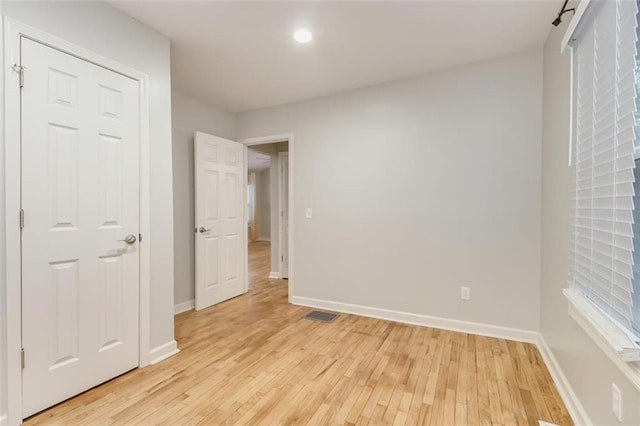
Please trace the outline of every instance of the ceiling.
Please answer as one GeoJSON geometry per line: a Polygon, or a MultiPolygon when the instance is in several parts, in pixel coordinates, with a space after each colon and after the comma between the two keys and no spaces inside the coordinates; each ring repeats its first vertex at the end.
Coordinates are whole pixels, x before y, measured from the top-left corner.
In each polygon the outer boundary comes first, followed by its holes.
{"type": "Polygon", "coordinates": [[[511,53],[530,47],[543,45],[562,0],[478,0],[464,1],[448,0],[415,2],[393,1],[319,2],[169,1],[115,1],[111,3],[126,13],[169,37],[172,41],[172,77],[175,88],[233,112],[237,112],[311,98],[418,75],[447,67],[511,53]],[[292,33],[303,25],[311,30],[314,38],[309,44],[299,44],[293,40],[292,33]]]}
{"type": "Polygon", "coordinates": [[[261,153],[251,149],[247,149],[247,167],[249,172],[254,172],[258,173],[270,167],[270,156],[266,154],[261,153]]]}

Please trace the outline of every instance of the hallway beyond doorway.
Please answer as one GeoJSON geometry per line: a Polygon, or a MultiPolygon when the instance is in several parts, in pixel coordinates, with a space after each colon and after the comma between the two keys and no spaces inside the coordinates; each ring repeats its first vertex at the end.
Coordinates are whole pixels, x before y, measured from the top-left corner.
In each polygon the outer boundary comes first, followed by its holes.
{"type": "Polygon", "coordinates": [[[259,290],[263,286],[270,282],[277,282],[286,285],[286,281],[282,280],[269,278],[271,262],[271,251],[270,242],[266,241],[256,241],[248,243],[249,283],[249,291],[259,290]]]}

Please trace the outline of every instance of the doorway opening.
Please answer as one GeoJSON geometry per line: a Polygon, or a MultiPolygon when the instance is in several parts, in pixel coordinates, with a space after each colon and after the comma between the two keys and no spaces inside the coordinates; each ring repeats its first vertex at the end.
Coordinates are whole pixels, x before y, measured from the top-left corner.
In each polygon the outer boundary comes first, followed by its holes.
{"type": "Polygon", "coordinates": [[[283,284],[288,286],[288,299],[291,300],[292,290],[291,276],[290,223],[289,219],[291,203],[289,153],[292,147],[291,136],[269,137],[241,141],[247,145],[247,200],[247,271],[249,290],[257,290],[257,286],[283,284]]]}

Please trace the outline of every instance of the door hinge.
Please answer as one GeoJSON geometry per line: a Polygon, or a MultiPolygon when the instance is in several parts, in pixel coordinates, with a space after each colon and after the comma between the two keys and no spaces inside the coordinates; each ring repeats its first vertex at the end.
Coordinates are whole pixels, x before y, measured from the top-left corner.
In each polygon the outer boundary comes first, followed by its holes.
{"type": "Polygon", "coordinates": [[[138,241],[141,242],[142,242],[142,235],[140,232],[139,235],[138,241]]]}
{"type": "Polygon", "coordinates": [[[284,258],[282,254],[281,257],[281,261],[284,261],[284,258]]]}
{"type": "Polygon", "coordinates": [[[22,88],[24,87],[24,77],[26,66],[16,64],[13,66],[13,70],[18,73],[19,79],[19,87],[22,88]]]}
{"type": "Polygon", "coordinates": [[[21,368],[24,369],[25,367],[25,352],[24,348],[21,348],[21,368]]]}
{"type": "Polygon", "coordinates": [[[20,227],[21,231],[24,227],[25,220],[25,216],[24,209],[21,209],[19,215],[20,227]]]}

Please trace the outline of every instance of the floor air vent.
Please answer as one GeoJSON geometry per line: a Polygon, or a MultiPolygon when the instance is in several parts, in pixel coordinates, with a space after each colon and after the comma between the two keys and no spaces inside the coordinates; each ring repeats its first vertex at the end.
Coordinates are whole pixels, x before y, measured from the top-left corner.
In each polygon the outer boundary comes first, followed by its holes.
{"type": "Polygon", "coordinates": [[[339,315],[335,313],[326,312],[314,310],[304,316],[306,317],[304,318],[323,322],[329,323],[334,321],[339,315]]]}

